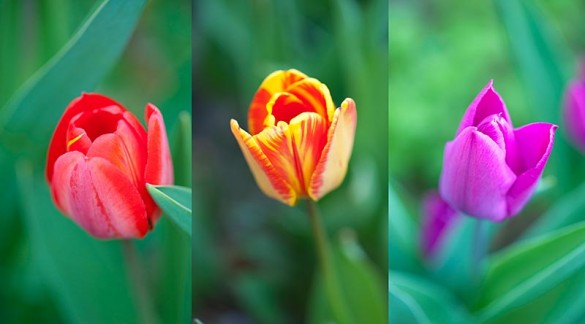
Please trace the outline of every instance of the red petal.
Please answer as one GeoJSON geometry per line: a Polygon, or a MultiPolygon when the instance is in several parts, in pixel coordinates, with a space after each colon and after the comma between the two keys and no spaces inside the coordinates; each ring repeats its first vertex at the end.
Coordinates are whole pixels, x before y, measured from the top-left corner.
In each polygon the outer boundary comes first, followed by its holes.
{"type": "Polygon", "coordinates": [[[53,174],[53,170],[55,162],[59,157],[67,151],[67,130],[68,132],[70,122],[74,117],[83,112],[103,107],[113,106],[117,106],[124,109],[120,104],[113,100],[102,95],[89,93],[85,93],[73,100],[66,109],[61,118],[55,130],[50,143],[47,157],[46,176],[49,182],[51,181],[53,174]]]}

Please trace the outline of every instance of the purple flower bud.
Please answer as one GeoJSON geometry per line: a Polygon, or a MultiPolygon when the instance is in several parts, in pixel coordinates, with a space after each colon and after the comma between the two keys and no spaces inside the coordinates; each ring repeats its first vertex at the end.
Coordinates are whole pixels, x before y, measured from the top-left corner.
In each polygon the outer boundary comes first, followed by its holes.
{"type": "Polygon", "coordinates": [[[575,80],[571,82],[567,90],[565,100],[564,119],[567,132],[571,140],[580,151],[585,153],[585,61],[582,66],[582,72],[581,79],[575,80]]]}
{"type": "Polygon", "coordinates": [[[424,197],[423,208],[424,208],[423,213],[421,238],[421,247],[425,258],[433,258],[441,247],[446,237],[453,226],[461,217],[459,213],[443,200],[437,192],[431,192],[424,197]]]}
{"type": "Polygon", "coordinates": [[[464,115],[454,140],[446,144],[444,153],[443,168],[440,181],[440,192],[442,197],[454,208],[470,216],[498,222],[515,215],[522,209],[533,192],[541,176],[553,146],[554,136],[557,126],[549,123],[535,123],[514,129],[503,100],[495,90],[491,82],[481,91],[468,108],[464,115]]]}

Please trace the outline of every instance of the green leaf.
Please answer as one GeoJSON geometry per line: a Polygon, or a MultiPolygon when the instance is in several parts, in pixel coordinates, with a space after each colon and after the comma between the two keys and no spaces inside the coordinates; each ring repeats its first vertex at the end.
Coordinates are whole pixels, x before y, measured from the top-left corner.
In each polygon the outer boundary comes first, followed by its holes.
{"type": "MultiPolygon", "coordinates": [[[[354,322],[373,323],[387,323],[387,311],[386,307],[387,295],[383,278],[367,257],[359,245],[352,231],[343,231],[341,237],[341,244],[332,244],[332,254],[343,296],[347,306],[347,311],[354,322]]],[[[314,285],[310,301],[309,323],[323,323],[330,322],[334,318],[327,302],[321,272],[316,268],[318,272],[315,277],[314,285]]]]}
{"type": "Polygon", "coordinates": [[[576,272],[582,271],[585,265],[585,222],[574,225],[513,246],[495,255],[491,258],[486,276],[478,293],[480,298],[474,308],[481,319],[485,321],[496,318],[506,312],[530,302],[553,288],[576,272]]]}
{"type": "Polygon", "coordinates": [[[389,271],[389,309],[390,323],[471,323],[471,317],[462,305],[449,291],[422,277],[396,271],[389,271]]]}
{"type": "Polygon", "coordinates": [[[18,145],[20,150],[25,146],[46,147],[46,145],[38,145],[38,142],[46,143],[59,118],[69,102],[80,95],[84,91],[92,91],[118,60],[134,29],[144,6],[145,0],[124,1],[104,0],[97,8],[62,49],[27,81],[23,87],[10,99],[0,112],[0,136],[7,145],[18,145]]]}
{"type": "Polygon", "coordinates": [[[187,234],[190,236],[192,235],[192,201],[191,188],[175,186],[155,186],[147,183],[147,188],[152,197],[165,214],[170,217],[177,226],[187,234]]]}
{"type": "Polygon", "coordinates": [[[55,299],[67,321],[73,323],[138,323],[137,311],[131,295],[132,288],[129,282],[121,247],[119,241],[104,241],[93,238],[69,219],[58,212],[53,203],[43,175],[34,172],[30,163],[21,161],[17,167],[19,189],[27,234],[27,238],[31,243],[31,253],[39,275],[55,295],[55,299]]]}
{"type": "Polygon", "coordinates": [[[433,278],[460,296],[469,297],[477,286],[477,281],[484,269],[484,263],[481,259],[485,257],[489,249],[489,245],[499,225],[488,221],[482,221],[466,215],[462,215],[461,218],[446,235],[444,242],[432,264],[430,264],[433,278]],[[478,247],[476,242],[478,234],[477,230],[478,222],[480,223],[482,234],[486,241],[478,244],[485,244],[485,246],[478,247]]]}
{"type": "Polygon", "coordinates": [[[563,227],[585,220],[585,200],[581,198],[585,196],[585,183],[579,187],[557,200],[554,205],[547,210],[523,235],[522,239],[527,240],[563,227]]]}
{"type": "Polygon", "coordinates": [[[418,267],[417,258],[418,253],[416,244],[418,235],[416,225],[411,216],[409,215],[404,203],[403,203],[391,184],[388,187],[388,205],[390,209],[391,217],[388,218],[389,224],[388,240],[389,256],[389,264],[392,269],[407,270],[411,270],[418,267]]]}
{"type": "Polygon", "coordinates": [[[192,185],[192,143],[191,120],[191,115],[187,112],[183,111],[179,115],[177,131],[175,135],[176,139],[174,145],[173,156],[175,175],[176,185],[191,187],[192,185]]]}

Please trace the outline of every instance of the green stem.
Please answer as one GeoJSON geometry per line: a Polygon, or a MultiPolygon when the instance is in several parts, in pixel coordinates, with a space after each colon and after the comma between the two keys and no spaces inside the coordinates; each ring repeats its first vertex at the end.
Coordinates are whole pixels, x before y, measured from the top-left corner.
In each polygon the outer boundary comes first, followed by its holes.
{"type": "Polygon", "coordinates": [[[327,235],[323,228],[316,203],[309,199],[308,198],[307,205],[308,213],[314,237],[323,278],[327,297],[330,307],[338,323],[343,324],[350,323],[347,311],[347,309],[343,300],[341,288],[337,277],[337,273],[333,262],[331,249],[327,235]]]}
{"type": "Polygon", "coordinates": [[[154,324],[158,323],[155,314],[154,314],[147,283],[143,269],[144,269],[140,262],[136,248],[132,241],[128,240],[123,240],[122,243],[123,251],[127,266],[128,277],[129,277],[132,285],[134,297],[139,317],[139,323],[154,324]]]}
{"type": "Polygon", "coordinates": [[[473,254],[472,274],[472,278],[477,281],[480,277],[481,271],[481,266],[487,252],[488,243],[486,229],[484,225],[485,221],[478,219],[475,222],[474,245],[473,254]]]}

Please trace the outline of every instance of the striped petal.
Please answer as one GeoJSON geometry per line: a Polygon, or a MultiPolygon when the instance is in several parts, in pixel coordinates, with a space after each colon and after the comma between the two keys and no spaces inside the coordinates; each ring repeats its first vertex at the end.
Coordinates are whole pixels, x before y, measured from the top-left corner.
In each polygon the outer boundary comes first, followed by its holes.
{"type": "Polygon", "coordinates": [[[330,92],[326,85],[313,78],[308,78],[295,83],[288,88],[287,92],[293,95],[297,98],[313,111],[327,119],[327,121],[331,121],[336,108],[331,97],[330,92]]]}
{"type": "Polygon", "coordinates": [[[100,157],[88,159],[79,152],[68,152],[58,158],[55,164],[55,171],[51,187],[55,199],[59,207],[79,225],[95,237],[106,239],[113,238],[130,238],[143,237],[149,229],[149,225],[144,204],[137,190],[127,177],[111,163],[100,157]]]}
{"type": "Polygon", "coordinates": [[[291,206],[296,204],[298,198],[297,194],[293,189],[283,178],[271,162],[263,152],[254,137],[239,127],[238,122],[232,119],[230,123],[231,130],[238,143],[252,173],[258,185],[263,193],[272,198],[291,206]]]}
{"type": "Polygon", "coordinates": [[[253,137],[262,151],[280,175],[282,179],[290,185],[300,198],[308,196],[307,188],[320,156],[326,142],[326,136],[327,130],[326,121],[319,115],[315,113],[302,113],[291,121],[290,125],[283,122],[278,123],[275,127],[268,128],[253,137]]]}
{"type": "Polygon", "coordinates": [[[294,83],[307,78],[307,76],[298,70],[292,69],[290,70],[280,70],[272,73],[262,82],[253,99],[248,114],[248,126],[251,134],[254,135],[261,132],[264,128],[264,122],[269,113],[267,110],[267,104],[276,93],[283,92],[294,83]]]}
{"type": "Polygon", "coordinates": [[[308,193],[309,197],[314,200],[318,200],[324,195],[336,188],[342,183],[346,173],[353,146],[357,121],[357,116],[355,102],[349,98],[344,100],[340,108],[335,111],[327,136],[327,141],[319,161],[311,178],[308,193]]]}

